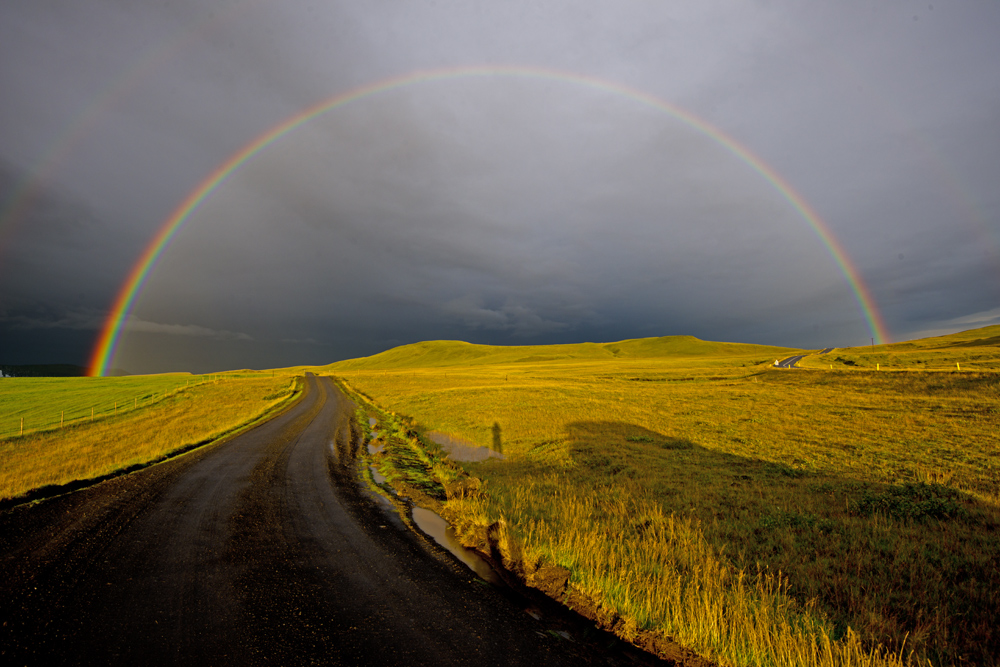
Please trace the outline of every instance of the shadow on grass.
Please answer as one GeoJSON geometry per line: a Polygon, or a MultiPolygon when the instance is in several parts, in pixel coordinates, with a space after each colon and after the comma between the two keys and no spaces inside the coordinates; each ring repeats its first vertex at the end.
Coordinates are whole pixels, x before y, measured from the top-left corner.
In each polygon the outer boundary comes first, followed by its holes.
{"type": "Polygon", "coordinates": [[[492,429],[492,449],[501,455],[503,453],[502,438],[502,431],[498,422],[494,422],[492,429]]]}
{"type": "Polygon", "coordinates": [[[542,443],[509,463],[494,462],[482,471],[502,484],[515,486],[554,475],[581,494],[606,495],[611,491],[632,493],[661,505],[668,512],[699,519],[707,540],[737,567],[753,572],[759,566],[788,576],[790,594],[803,603],[814,601],[817,609],[834,623],[836,639],[850,626],[870,640],[898,650],[901,646],[936,663],[971,662],[994,665],[1000,646],[996,611],[1000,606],[1000,516],[997,509],[949,487],[933,484],[883,484],[804,470],[779,462],[741,456],[709,449],[690,440],[669,436],[625,422],[587,421],[567,424],[562,443],[542,443]],[[550,453],[562,447],[563,463],[550,453]]]}
{"type": "Polygon", "coordinates": [[[566,438],[572,460],[589,471],[598,479],[617,476],[640,480],[654,480],[668,484],[673,483],[675,488],[697,482],[706,489],[725,483],[729,485],[736,483],[797,479],[807,477],[809,473],[785,464],[750,458],[708,449],[687,439],[664,435],[637,425],[618,422],[573,422],[566,427],[566,438]]]}

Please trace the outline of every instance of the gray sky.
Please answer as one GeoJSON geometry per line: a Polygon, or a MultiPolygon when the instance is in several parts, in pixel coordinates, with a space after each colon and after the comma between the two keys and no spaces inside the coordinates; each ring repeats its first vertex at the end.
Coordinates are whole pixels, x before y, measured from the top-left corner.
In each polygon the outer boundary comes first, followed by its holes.
{"type": "Polygon", "coordinates": [[[820,236],[777,188],[711,134],[614,87],[633,89],[684,110],[732,138],[777,173],[818,213],[866,283],[894,341],[1000,322],[1000,3],[991,0],[954,2],[505,2],[285,1],[128,3],[117,0],[9,0],[0,11],[0,363],[86,363],[118,288],[166,218],[214,169],[256,138],[309,106],[354,89],[422,70],[463,67],[503,67],[505,73],[453,76],[403,85],[362,97],[307,122],[256,154],[202,202],[163,254],[138,300],[114,365],[132,372],[197,371],[329,362],[427,338],[503,344],[597,341],[670,334],[805,347],[862,345],[872,334],[850,285],[820,236]],[[517,73],[534,67],[568,74],[545,76],[517,73]]]}

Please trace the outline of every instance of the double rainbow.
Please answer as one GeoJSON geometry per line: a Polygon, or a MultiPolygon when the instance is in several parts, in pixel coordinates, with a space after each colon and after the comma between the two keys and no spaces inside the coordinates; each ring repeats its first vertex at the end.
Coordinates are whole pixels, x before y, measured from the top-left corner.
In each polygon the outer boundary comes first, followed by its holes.
{"type": "Polygon", "coordinates": [[[682,109],[646,93],[621,84],[567,72],[538,68],[489,66],[454,68],[415,72],[357,88],[317,103],[283,121],[245,146],[219,166],[197,187],[191,192],[166,220],[134,265],[118,293],[94,349],[89,366],[90,376],[103,376],[110,366],[134,304],[167,246],[198,206],[222,183],[252,157],[288,133],[315,118],[349,103],[383,92],[427,82],[451,78],[500,76],[557,80],[576,84],[624,96],[662,111],[715,140],[757,172],[793,206],[820,238],[851,288],[874,339],[879,343],[889,340],[886,327],[871,295],[842,247],[819,216],[791,186],[769,166],[736,141],[714,126],[682,109]]]}

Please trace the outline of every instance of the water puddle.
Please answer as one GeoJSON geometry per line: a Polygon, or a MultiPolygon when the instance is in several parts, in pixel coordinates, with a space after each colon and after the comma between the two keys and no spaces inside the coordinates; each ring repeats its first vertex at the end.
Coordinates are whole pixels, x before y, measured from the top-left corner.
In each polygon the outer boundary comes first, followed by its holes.
{"type": "Polygon", "coordinates": [[[380,432],[373,430],[379,421],[375,418],[371,416],[368,421],[371,432],[371,437],[367,445],[368,454],[373,455],[381,452],[384,447],[384,442],[376,442],[380,437],[380,432]]]}
{"type": "Polygon", "coordinates": [[[426,434],[429,438],[442,447],[452,460],[470,462],[479,462],[493,457],[502,459],[503,455],[487,447],[481,447],[457,437],[441,432],[433,431],[426,434]]]}
{"type": "Polygon", "coordinates": [[[497,575],[483,559],[474,552],[461,545],[457,539],[453,530],[447,522],[433,511],[418,507],[412,507],[412,514],[413,520],[422,531],[434,539],[438,544],[446,549],[455,556],[485,581],[499,585],[501,581],[497,575]]]}
{"type": "Polygon", "coordinates": [[[380,485],[386,483],[386,477],[379,472],[374,465],[370,465],[369,468],[373,478],[376,483],[380,485]]]}

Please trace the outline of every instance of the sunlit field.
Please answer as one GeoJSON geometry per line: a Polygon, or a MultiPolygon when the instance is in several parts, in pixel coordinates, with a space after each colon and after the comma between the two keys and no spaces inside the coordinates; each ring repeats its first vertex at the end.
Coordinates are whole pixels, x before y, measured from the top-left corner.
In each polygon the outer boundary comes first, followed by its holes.
{"type": "Polygon", "coordinates": [[[194,376],[187,374],[161,374],[145,376],[94,378],[58,377],[5,378],[0,385],[0,437],[9,437],[43,430],[56,429],[72,424],[92,421],[119,414],[141,407],[145,408],[175,391],[212,380],[217,376],[194,376]]]}
{"type": "Polygon", "coordinates": [[[0,439],[0,503],[41,489],[99,477],[159,460],[167,456],[223,437],[269,413],[296,394],[297,381],[289,375],[266,373],[234,373],[209,376],[166,375],[113,378],[12,378],[0,380],[0,416],[8,426],[0,439]],[[24,435],[8,424],[19,424],[23,417],[25,425],[24,435]]]}
{"type": "Polygon", "coordinates": [[[873,370],[978,371],[1000,371],[996,351],[1000,343],[1000,326],[991,326],[946,336],[923,339],[896,344],[837,349],[828,354],[809,357],[799,365],[810,368],[873,370]]]}
{"type": "Polygon", "coordinates": [[[665,635],[723,664],[891,664],[902,661],[939,664],[997,664],[1000,651],[1000,475],[1000,326],[950,337],[809,355],[800,370],[774,370],[773,361],[795,351],[670,338],[605,346],[542,348],[491,348],[460,343],[425,343],[331,366],[329,370],[381,406],[413,419],[419,429],[444,431],[502,452],[505,459],[461,465],[483,481],[486,493],[446,501],[445,511],[472,542],[487,526],[500,527],[508,566],[526,575],[545,561],[569,568],[569,603],[592,608],[619,634],[629,639],[644,631],[665,635]]]}

